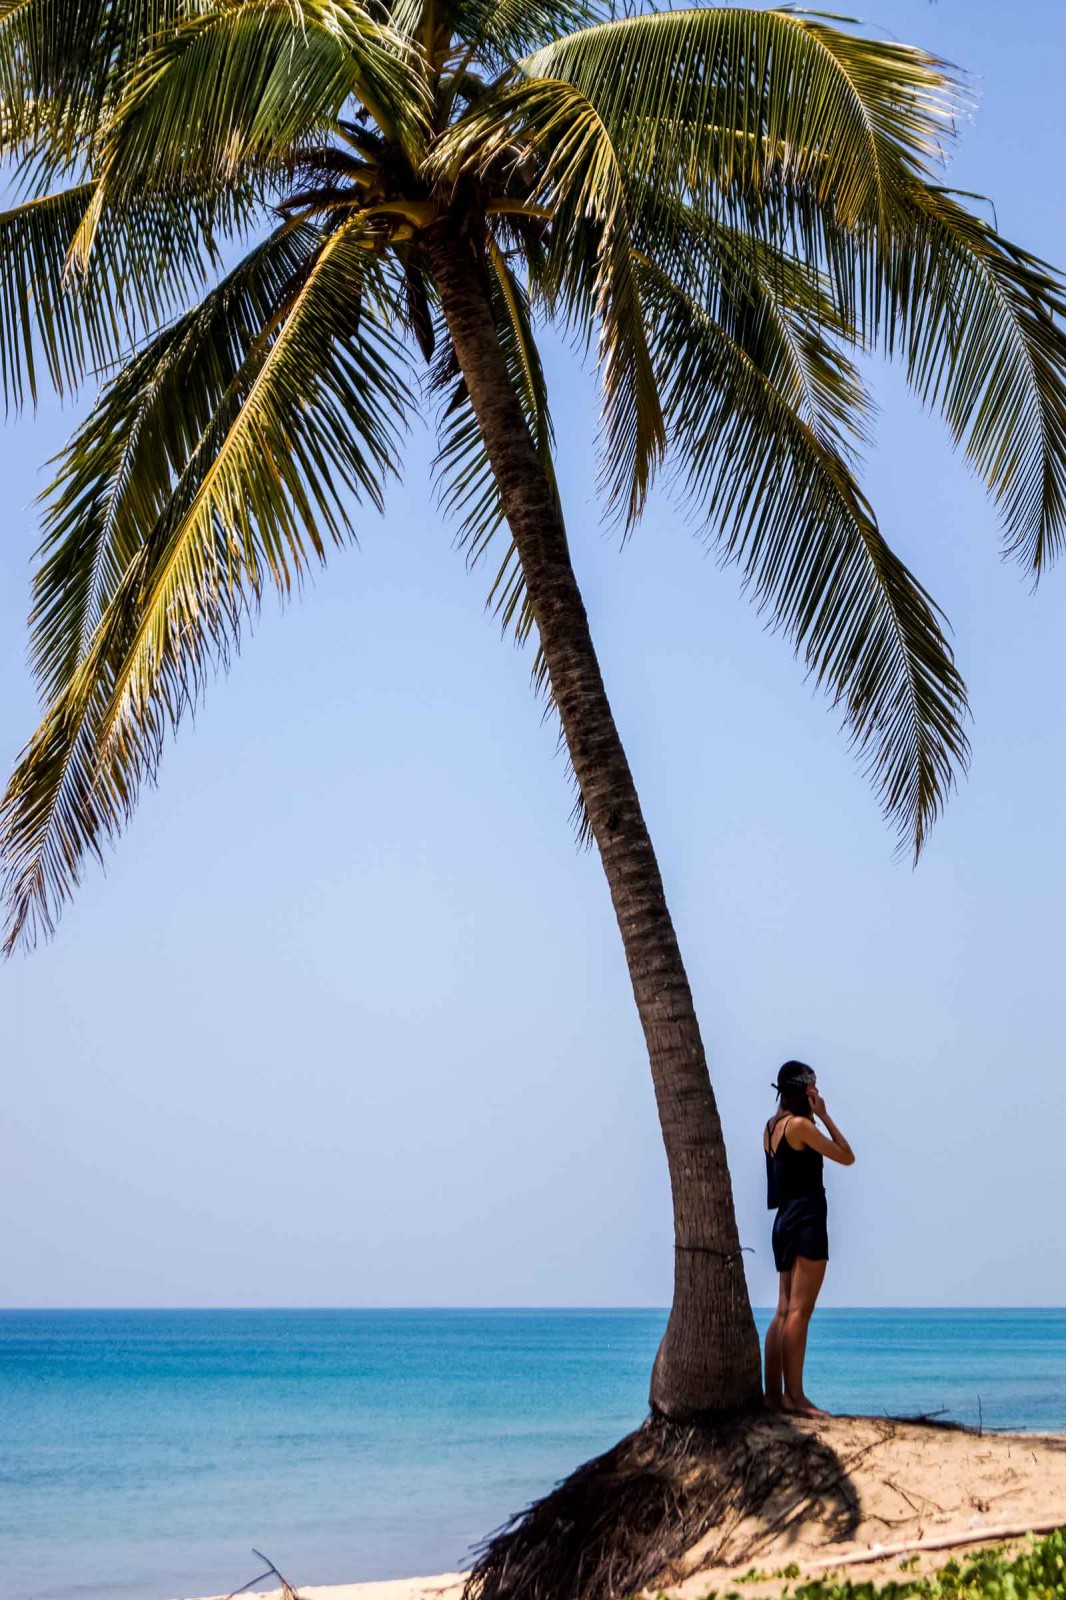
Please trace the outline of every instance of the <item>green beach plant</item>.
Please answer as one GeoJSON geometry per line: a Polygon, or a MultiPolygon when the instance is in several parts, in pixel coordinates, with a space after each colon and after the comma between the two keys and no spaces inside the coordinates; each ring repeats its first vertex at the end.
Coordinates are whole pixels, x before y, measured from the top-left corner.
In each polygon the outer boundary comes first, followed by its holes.
{"type": "Polygon", "coordinates": [[[602,393],[600,475],[606,514],[633,529],[659,477],[842,713],[859,757],[903,846],[917,855],[967,756],[965,692],[934,601],[886,542],[858,478],[872,414],[856,358],[873,349],[897,358],[921,401],[940,412],[1001,511],[1007,549],[1035,574],[1060,550],[1066,520],[1066,305],[1056,272],[1005,239],[941,179],[966,92],[952,68],[925,52],[799,11],[699,7],[618,15],[580,0],[0,0],[0,137],[19,192],[0,220],[0,364],[8,406],[107,377],[86,418],[54,463],[30,622],[43,719],[19,758],[2,804],[9,951],[48,933],[91,858],[122,831],[171,731],[236,648],[265,591],[288,592],[338,545],[401,467],[406,423],[435,396],[442,498],[472,556],[494,549],[492,599],[506,626],[536,641],[536,676],[560,720],[586,830],[602,856],[647,1044],[672,1184],[676,1237],[674,1302],[651,1382],[652,1408],[672,1419],[746,1405],[760,1395],[759,1347],[747,1297],[722,1132],[693,1001],[633,777],[612,716],[571,560],[553,462],[555,444],[537,329],[560,328],[595,362],[602,393]]]}
{"type": "MultiPolygon", "coordinates": [[[[972,1550],[923,1575],[912,1570],[920,1557],[916,1555],[898,1564],[904,1576],[883,1581],[846,1579],[838,1581],[822,1578],[782,1587],[781,1594],[795,1600],[1062,1600],[1066,1595],[1066,1528],[1059,1528],[1020,1549],[989,1548],[972,1550]]],[[[710,1590],[703,1600],[740,1600],[739,1592],[710,1590]]],[[[772,1576],[787,1578],[799,1577],[799,1567],[772,1576]]]]}

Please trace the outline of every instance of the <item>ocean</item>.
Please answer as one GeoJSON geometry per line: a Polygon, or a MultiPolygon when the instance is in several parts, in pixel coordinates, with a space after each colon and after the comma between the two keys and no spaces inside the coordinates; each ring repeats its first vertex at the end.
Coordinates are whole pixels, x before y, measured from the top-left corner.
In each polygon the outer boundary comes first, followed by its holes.
{"type": "MultiPolygon", "coordinates": [[[[253,1311],[0,1311],[0,1591],[6,1600],[160,1600],[228,1593],[262,1570],[251,1549],[261,1549],[295,1584],[321,1584],[457,1569],[473,1544],[586,1457],[609,1446],[644,1415],[648,1373],[666,1313],[655,1310],[253,1311]]],[[[832,1410],[878,1414],[931,1413],[997,1428],[1066,1431],[1066,1310],[825,1310],[815,1313],[808,1361],[809,1393],[832,1410]]]]}

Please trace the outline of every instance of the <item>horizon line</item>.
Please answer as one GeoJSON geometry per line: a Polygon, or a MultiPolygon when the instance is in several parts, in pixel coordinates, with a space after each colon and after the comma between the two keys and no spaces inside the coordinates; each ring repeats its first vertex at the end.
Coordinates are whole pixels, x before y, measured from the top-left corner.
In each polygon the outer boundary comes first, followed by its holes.
{"type": "MultiPolygon", "coordinates": [[[[393,1314],[426,1312],[480,1314],[497,1313],[624,1313],[645,1312],[669,1315],[670,1304],[512,1304],[474,1305],[414,1303],[409,1304],[337,1305],[243,1305],[185,1304],[147,1305],[125,1304],[93,1305],[0,1305],[0,1314],[111,1313],[115,1312],[164,1313],[186,1312],[223,1313],[389,1313],[393,1314]]],[[[819,1306],[819,1312],[981,1311],[986,1312],[1030,1311],[1066,1311],[1066,1302],[1050,1304],[1022,1303],[997,1304],[955,1303],[864,1304],[819,1306]]],[[[772,1311],[773,1305],[753,1305],[752,1310],[772,1311]]]]}

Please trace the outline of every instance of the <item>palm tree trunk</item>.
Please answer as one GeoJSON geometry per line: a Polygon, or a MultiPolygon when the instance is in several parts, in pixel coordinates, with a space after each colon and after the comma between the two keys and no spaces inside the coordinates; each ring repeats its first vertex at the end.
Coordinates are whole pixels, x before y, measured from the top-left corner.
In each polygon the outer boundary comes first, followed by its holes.
{"type": "Polygon", "coordinates": [[[761,1394],[759,1346],[745,1283],[724,1142],[692,996],[630,768],[608,702],[562,524],[506,369],[477,257],[468,241],[442,232],[430,243],[430,262],[447,323],[517,548],[569,753],[607,877],[647,1045],[672,1186],[675,1233],[674,1295],[670,1319],[652,1371],[651,1407],[672,1418],[731,1409],[753,1403],[761,1394]]]}

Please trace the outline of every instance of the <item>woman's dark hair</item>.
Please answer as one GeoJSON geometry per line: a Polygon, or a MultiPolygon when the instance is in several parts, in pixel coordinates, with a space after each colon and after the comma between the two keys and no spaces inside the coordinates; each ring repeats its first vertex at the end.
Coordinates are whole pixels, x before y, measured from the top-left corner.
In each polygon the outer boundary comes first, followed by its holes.
{"type": "Polygon", "coordinates": [[[777,1076],[776,1089],[782,1110],[795,1115],[812,1116],[806,1087],[815,1081],[815,1074],[807,1064],[796,1060],[789,1060],[780,1067],[777,1076]]]}

